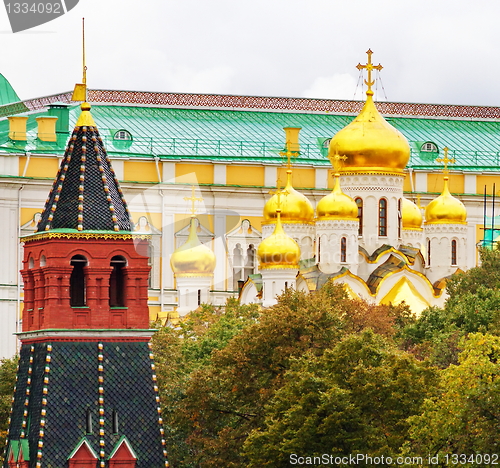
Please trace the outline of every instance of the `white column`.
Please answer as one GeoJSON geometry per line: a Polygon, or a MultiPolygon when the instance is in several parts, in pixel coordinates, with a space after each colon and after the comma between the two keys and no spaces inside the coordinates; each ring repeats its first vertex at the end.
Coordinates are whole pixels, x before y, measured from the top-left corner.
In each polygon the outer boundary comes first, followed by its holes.
{"type": "Polygon", "coordinates": [[[415,172],[415,191],[418,192],[427,192],[427,172],[415,172]]]}
{"type": "Polygon", "coordinates": [[[266,166],[268,165],[264,166],[264,185],[267,187],[272,187],[276,186],[277,176],[277,167],[275,166],[266,166]]]}
{"type": "Polygon", "coordinates": [[[226,185],[226,165],[221,164],[217,164],[215,163],[213,167],[214,167],[214,184],[226,185]]]}
{"type": "Polygon", "coordinates": [[[227,251],[225,243],[226,225],[226,214],[214,214],[214,231],[215,237],[214,248],[214,252],[216,259],[216,267],[214,273],[214,284],[213,288],[216,290],[226,290],[226,276],[227,251]]]}
{"type": "Polygon", "coordinates": [[[328,169],[324,168],[316,168],[315,171],[315,188],[318,189],[324,189],[328,188],[328,169]]]}

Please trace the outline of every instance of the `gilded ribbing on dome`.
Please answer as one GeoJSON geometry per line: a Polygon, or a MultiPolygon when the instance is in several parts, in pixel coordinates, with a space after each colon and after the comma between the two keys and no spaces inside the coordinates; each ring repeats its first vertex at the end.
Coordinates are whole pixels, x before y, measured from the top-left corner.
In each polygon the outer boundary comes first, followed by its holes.
{"type": "Polygon", "coordinates": [[[171,268],[176,276],[211,276],[216,267],[216,258],[213,252],[199,240],[196,230],[197,230],[196,218],[192,217],[190,223],[189,233],[187,241],[173,252],[170,259],[171,268]]]}
{"type": "Polygon", "coordinates": [[[118,181],[97,128],[90,113],[90,104],[82,103],[82,112],[69,141],[57,175],[45,204],[41,217],[37,227],[37,232],[55,229],[73,229],[79,231],[91,230],[122,231],[131,231],[130,217],[127,205],[118,181]]]}

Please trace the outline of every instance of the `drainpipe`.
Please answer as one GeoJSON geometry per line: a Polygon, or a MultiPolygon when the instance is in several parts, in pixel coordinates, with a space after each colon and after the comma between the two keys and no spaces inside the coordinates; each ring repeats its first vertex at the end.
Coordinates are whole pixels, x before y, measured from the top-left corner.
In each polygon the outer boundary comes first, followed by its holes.
{"type": "Polygon", "coordinates": [[[414,189],[413,172],[413,168],[409,168],[409,173],[410,181],[411,191],[413,194],[415,190],[414,189]]]}
{"type": "MultiPolygon", "coordinates": [[[[17,312],[16,321],[16,333],[21,331],[19,326],[20,322],[21,314],[21,281],[20,274],[22,263],[21,253],[22,251],[19,244],[17,247],[17,301],[16,314],[17,312]]],[[[18,190],[17,202],[18,214],[18,242],[21,237],[21,192],[24,188],[24,185],[21,185],[18,190]]],[[[26,165],[27,167],[28,162],[27,160],[26,165]]],[[[16,348],[19,344],[18,341],[16,348]]]]}
{"type": "MultiPolygon", "coordinates": [[[[161,257],[163,261],[163,256],[166,249],[165,244],[164,228],[165,222],[165,215],[164,194],[161,188],[162,180],[159,166],[160,158],[155,154],[154,157],[157,172],[158,186],[158,191],[161,198],[161,216],[162,222],[160,238],[161,240],[160,245],[161,257]]],[[[164,296],[163,292],[164,286],[164,261],[160,262],[161,266],[160,275],[160,313],[162,313],[164,308],[164,296]]]]}
{"type": "Polygon", "coordinates": [[[27,151],[26,153],[25,151],[26,159],[27,157],[23,171],[22,177],[25,177],[26,175],[29,163],[30,162],[31,152],[27,151]]]}

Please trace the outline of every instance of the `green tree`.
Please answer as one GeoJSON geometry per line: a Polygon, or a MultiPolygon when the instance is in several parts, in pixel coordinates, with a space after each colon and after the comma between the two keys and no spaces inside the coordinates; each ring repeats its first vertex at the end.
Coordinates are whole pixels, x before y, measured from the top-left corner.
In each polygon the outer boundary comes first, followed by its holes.
{"type": "Polygon", "coordinates": [[[225,307],[220,308],[209,305],[204,305],[187,316],[176,328],[168,327],[161,327],[155,334],[152,339],[166,431],[166,438],[169,449],[169,458],[173,467],[181,461],[183,468],[191,466],[184,458],[192,451],[186,442],[189,434],[185,431],[189,421],[179,422],[179,407],[186,395],[186,391],[190,382],[192,373],[196,370],[208,365],[213,352],[225,347],[232,338],[257,320],[259,313],[257,305],[243,306],[234,299],[229,299],[225,307]]]}
{"type": "Polygon", "coordinates": [[[18,357],[16,356],[9,359],[2,359],[0,362],[0,459],[2,459],[5,447],[5,443],[8,431],[8,422],[14,391],[18,362],[18,357]]]}
{"type": "Polygon", "coordinates": [[[261,428],[264,422],[266,405],[285,382],[284,376],[298,358],[307,354],[312,359],[320,356],[348,334],[353,334],[370,327],[388,336],[394,336],[398,323],[405,320],[406,309],[371,305],[361,301],[354,301],[348,298],[342,286],[327,283],[323,288],[310,294],[290,289],[281,296],[277,305],[262,311],[259,319],[236,335],[222,348],[212,353],[208,364],[193,370],[189,375],[185,396],[176,407],[169,424],[186,434],[186,443],[182,458],[177,458],[178,466],[231,467],[247,467],[248,460],[243,452],[243,444],[250,433],[261,428]]]}
{"type": "Polygon", "coordinates": [[[333,455],[346,455],[360,453],[372,456],[397,454],[408,432],[407,416],[418,413],[425,396],[436,386],[436,372],[409,355],[396,349],[391,343],[369,330],[357,335],[349,335],[332,349],[326,350],[322,356],[306,355],[298,359],[284,377],[285,382],[265,408],[264,423],[260,429],[254,430],[245,442],[245,450],[250,461],[247,467],[290,467],[290,455],[294,453],[309,456],[320,456],[325,453],[333,455]]]}
{"type": "MultiPolygon", "coordinates": [[[[407,453],[439,454],[442,461],[446,454],[500,453],[500,442],[497,437],[500,432],[500,338],[489,334],[476,333],[469,335],[467,340],[462,342],[464,348],[459,357],[459,364],[450,366],[443,370],[439,394],[426,400],[423,405],[421,414],[411,417],[409,421],[411,425],[409,441],[406,446],[407,453]]],[[[486,466],[484,462],[467,466],[486,466]]]]}

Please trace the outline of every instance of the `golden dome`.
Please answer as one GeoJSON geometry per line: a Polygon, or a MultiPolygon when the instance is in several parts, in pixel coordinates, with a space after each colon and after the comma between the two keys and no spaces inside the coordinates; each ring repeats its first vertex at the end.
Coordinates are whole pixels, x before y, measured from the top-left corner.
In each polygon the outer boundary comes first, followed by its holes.
{"type": "Polygon", "coordinates": [[[425,212],[426,224],[466,224],[467,212],[463,203],[459,200],[451,195],[448,188],[448,177],[444,176],[444,186],[443,191],[440,196],[430,202],[427,206],[425,212]]]}
{"type": "Polygon", "coordinates": [[[212,275],[215,268],[216,262],[215,254],[206,246],[200,242],[196,232],[197,228],[195,218],[191,218],[189,234],[187,241],[173,252],[170,259],[171,268],[176,276],[208,276],[212,275]]]}
{"type": "Polygon", "coordinates": [[[410,200],[403,198],[402,201],[402,225],[403,229],[421,230],[422,226],[423,218],[420,210],[418,206],[410,200]]]}
{"type": "MultiPolygon", "coordinates": [[[[281,221],[287,223],[296,223],[309,224],[313,222],[314,216],[314,210],[310,202],[305,196],[294,189],[291,182],[291,176],[292,172],[289,168],[287,171],[287,182],[282,192],[285,196],[281,203],[281,221]]],[[[276,223],[278,203],[278,197],[275,193],[266,203],[264,207],[264,224],[276,223]]]]}
{"type": "Polygon", "coordinates": [[[264,269],[293,268],[298,269],[298,263],[300,259],[300,249],[296,241],[294,240],[285,233],[282,226],[280,216],[280,211],[278,208],[276,215],[276,224],[273,233],[261,242],[257,251],[260,261],[260,269],[264,269]]]}
{"type": "Polygon", "coordinates": [[[378,111],[373,101],[373,93],[370,89],[367,93],[367,100],[360,114],[349,124],[341,130],[332,138],[329,148],[329,158],[334,166],[333,156],[336,154],[343,155],[347,157],[341,170],[343,172],[367,173],[376,172],[402,173],[410,158],[410,148],[407,140],[402,133],[388,123],[378,111]]]}
{"type": "Polygon", "coordinates": [[[335,174],[335,180],[334,187],[331,193],[322,198],[319,202],[316,209],[318,220],[327,220],[331,219],[348,220],[352,220],[357,219],[358,213],[358,208],[356,202],[350,197],[342,192],[340,185],[340,178],[339,174],[335,174]]]}

